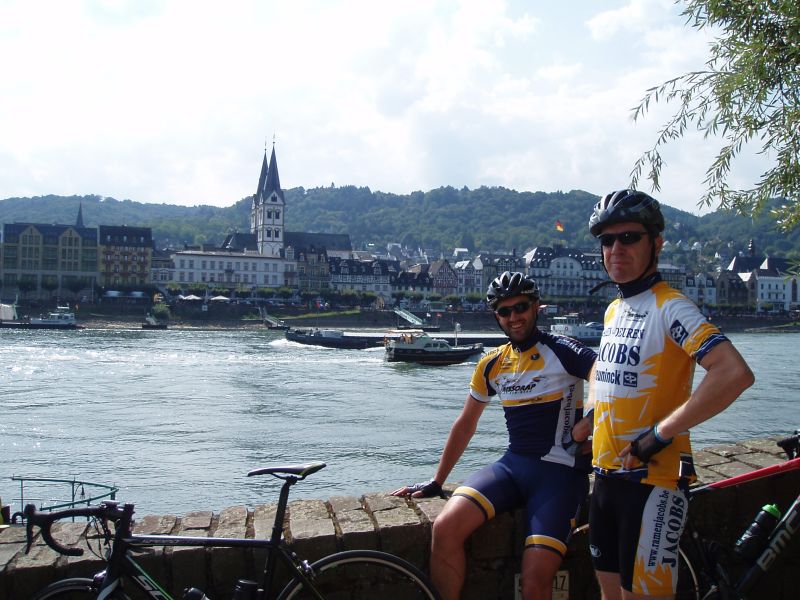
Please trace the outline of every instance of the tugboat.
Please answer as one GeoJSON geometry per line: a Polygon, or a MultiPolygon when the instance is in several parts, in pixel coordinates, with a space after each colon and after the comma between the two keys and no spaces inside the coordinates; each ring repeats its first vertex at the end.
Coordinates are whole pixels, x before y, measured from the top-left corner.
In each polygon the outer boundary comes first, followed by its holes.
{"type": "Polygon", "coordinates": [[[386,359],[390,362],[412,362],[425,365],[432,365],[436,366],[457,364],[465,361],[475,355],[483,352],[483,343],[476,343],[465,346],[452,346],[445,340],[438,338],[434,338],[422,331],[404,331],[397,336],[386,340],[386,359]]]}

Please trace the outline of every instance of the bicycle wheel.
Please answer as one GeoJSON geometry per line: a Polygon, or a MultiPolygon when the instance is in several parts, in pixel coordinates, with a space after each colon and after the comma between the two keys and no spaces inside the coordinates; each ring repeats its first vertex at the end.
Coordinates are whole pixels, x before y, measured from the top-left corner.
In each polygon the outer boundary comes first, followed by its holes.
{"type": "Polygon", "coordinates": [[[88,578],[71,578],[55,582],[47,586],[37,593],[31,600],[48,600],[52,599],[65,600],[89,600],[97,597],[97,593],[94,587],[93,580],[88,578]]]}
{"type": "Polygon", "coordinates": [[[298,578],[291,581],[281,593],[278,600],[304,600],[321,597],[327,600],[362,600],[379,598],[383,600],[435,600],[439,598],[428,578],[417,568],[403,559],[383,552],[364,550],[356,550],[337,553],[321,559],[312,565],[313,573],[312,577],[314,590],[309,590],[298,578]]]}

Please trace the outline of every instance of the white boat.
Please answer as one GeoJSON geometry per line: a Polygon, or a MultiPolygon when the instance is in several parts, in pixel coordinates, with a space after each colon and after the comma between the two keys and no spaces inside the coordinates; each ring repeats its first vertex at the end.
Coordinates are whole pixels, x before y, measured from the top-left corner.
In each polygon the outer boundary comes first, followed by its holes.
{"type": "Polygon", "coordinates": [[[69,310],[69,307],[61,306],[54,311],[49,313],[46,317],[17,317],[16,305],[11,305],[3,304],[0,308],[0,328],[35,329],[80,329],[84,327],[78,325],[74,313],[69,310]]]}
{"type": "Polygon", "coordinates": [[[37,317],[32,317],[27,321],[29,328],[40,329],[77,329],[82,327],[78,324],[74,313],[66,306],[58,306],[55,311],[49,312],[47,316],[37,317]]]}
{"type": "Polygon", "coordinates": [[[483,353],[483,343],[476,343],[464,346],[452,346],[445,340],[438,338],[434,338],[422,331],[405,331],[391,338],[387,338],[386,345],[386,357],[388,362],[411,362],[428,365],[448,365],[460,363],[477,354],[483,353]]]}
{"type": "Polygon", "coordinates": [[[595,345],[599,344],[603,330],[603,324],[598,322],[582,322],[577,313],[571,313],[563,316],[557,316],[553,318],[553,323],[550,327],[550,332],[554,334],[567,336],[578,340],[589,345],[595,345]]]}

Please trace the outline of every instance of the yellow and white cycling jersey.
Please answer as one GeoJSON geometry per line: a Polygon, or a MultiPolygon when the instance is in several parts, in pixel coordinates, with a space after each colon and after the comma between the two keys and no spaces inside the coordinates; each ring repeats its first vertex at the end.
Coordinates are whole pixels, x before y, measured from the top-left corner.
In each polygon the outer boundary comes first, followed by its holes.
{"type": "Polygon", "coordinates": [[[671,489],[694,480],[695,475],[688,430],[680,434],[647,465],[631,470],[623,470],[619,454],[632,441],[687,400],[690,395],[695,364],[713,347],[726,339],[716,326],[709,323],[694,303],[656,276],[652,286],[634,295],[616,299],[607,308],[591,394],[594,411],[593,465],[596,472],[612,477],[621,477],[671,489]]]}

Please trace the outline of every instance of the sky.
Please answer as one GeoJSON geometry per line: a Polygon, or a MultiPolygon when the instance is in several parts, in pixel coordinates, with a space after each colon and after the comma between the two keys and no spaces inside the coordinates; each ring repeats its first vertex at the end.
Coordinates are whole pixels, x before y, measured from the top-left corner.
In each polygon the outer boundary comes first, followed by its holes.
{"type": "MultiPolygon", "coordinates": [[[[635,160],[650,147],[674,106],[654,105],[642,121],[632,121],[632,111],[648,89],[674,76],[704,67],[713,33],[689,27],[673,0],[446,1],[230,0],[226,2],[151,0],[0,0],[0,198],[90,194],[149,203],[230,206],[255,192],[264,152],[275,146],[282,188],[356,185],[399,194],[445,187],[501,186],[521,191],[583,190],[597,195],[628,186],[635,160]]],[[[694,133],[666,147],[661,192],[651,192],[665,204],[698,214],[705,172],[720,144],[694,133]]],[[[733,186],[749,186],[764,169],[756,159],[734,163],[733,186]]]]}

